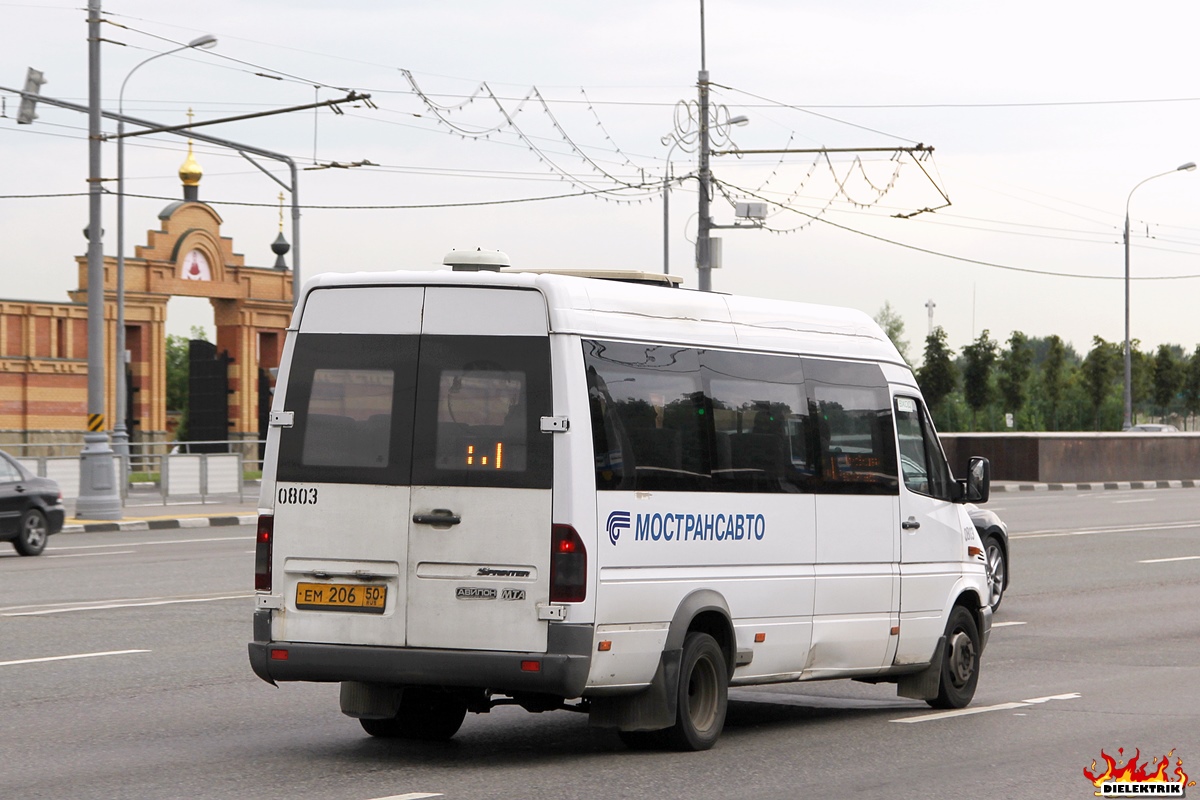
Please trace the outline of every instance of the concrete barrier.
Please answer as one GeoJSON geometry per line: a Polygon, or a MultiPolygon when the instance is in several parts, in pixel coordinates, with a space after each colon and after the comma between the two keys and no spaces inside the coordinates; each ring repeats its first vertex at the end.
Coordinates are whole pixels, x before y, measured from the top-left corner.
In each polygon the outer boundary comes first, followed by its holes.
{"type": "Polygon", "coordinates": [[[1200,433],[1091,432],[1063,432],[1059,433],[956,433],[939,435],[954,474],[964,476],[969,456],[985,456],[991,461],[993,479],[999,481],[1025,481],[1039,483],[1064,483],[1175,480],[1200,478],[1200,433]]]}

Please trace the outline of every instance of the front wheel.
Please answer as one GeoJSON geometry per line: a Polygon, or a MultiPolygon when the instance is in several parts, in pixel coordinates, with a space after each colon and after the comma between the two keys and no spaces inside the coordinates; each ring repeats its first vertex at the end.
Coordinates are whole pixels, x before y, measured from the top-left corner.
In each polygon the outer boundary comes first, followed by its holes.
{"type": "Polygon", "coordinates": [[[374,737],[385,738],[400,738],[431,741],[445,741],[453,737],[461,726],[467,711],[466,702],[460,695],[428,689],[409,688],[404,690],[398,712],[394,718],[382,719],[359,719],[364,731],[374,737]]]}
{"type": "Polygon", "coordinates": [[[987,577],[989,589],[989,603],[993,612],[997,610],[1003,598],[1007,576],[1007,561],[1005,552],[997,537],[989,536],[984,540],[987,565],[987,577]]]}
{"type": "Polygon", "coordinates": [[[956,709],[966,707],[973,698],[978,680],[981,646],[978,630],[973,616],[964,606],[955,606],[950,615],[946,630],[946,643],[942,660],[939,687],[937,697],[926,701],[933,708],[956,709]]]}
{"type": "Polygon", "coordinates": [[[14,542],[14,547],[21,556],[35,556],[41,554],[46,547],[49,531],[45,516],[37,509],[29,509],[20,517],[18,535],[14,542]]]}
{"type": "Polygon", "coordinates": [[[693,632],[686,636],[682,654],[677,698],[678,702],[675,725],[664,732],[667,743],[679,750],[698,751],[709,749],[715,744],[723,728],[727,709],[728,669],[724,653],[715,639],[709,634],[693,632]]]}

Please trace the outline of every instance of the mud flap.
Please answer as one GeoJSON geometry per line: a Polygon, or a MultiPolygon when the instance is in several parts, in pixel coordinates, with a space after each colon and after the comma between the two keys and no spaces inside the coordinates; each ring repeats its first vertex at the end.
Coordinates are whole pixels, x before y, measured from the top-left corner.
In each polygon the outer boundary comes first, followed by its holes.
{"type": "Polygon", "coordinates": [[[342,681],[340,688],[340,704],[342,713],[351,717],[363,719],[391,719],[397,715],[403,691],[402,687],[383,684],[352,681],[342,681]]]}
{"type": "Polygon", "coordinates": [[[615,728],[624,731],[652,731],[667,728],[675,724],[678,701],[678,686],[682,649],[664,651],[653,679],[648,687],[633,695],[592,697],[590,701],[589,726],[615,728]]]}
{"type": "Polygon", "coordinates": [[[939,638],[929,667],[919,672],[901,676],[897,682],[897,694],[901,697],[922,700],[929,700],[938,697],[943,661],[945,657],[946,639],[944,635],[939,638]]]}

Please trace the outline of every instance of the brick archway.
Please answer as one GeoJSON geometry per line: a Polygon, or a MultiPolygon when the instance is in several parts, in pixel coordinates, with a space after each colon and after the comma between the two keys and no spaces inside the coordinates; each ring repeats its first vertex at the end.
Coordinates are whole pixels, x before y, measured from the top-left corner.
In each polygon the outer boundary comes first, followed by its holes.
{"type": "MultiPolygon", "coordinates": [[[[136,429],[130,431],[131,441],[151,442],[166,441],[166,337],[167,301],[174,296],[207,297],[213,306],[217,348],[233,358],[229,366],[229,439],[256,439],[259,435],[259,370],[277,367],[292,309],[292,272],[286,269],[247,267],[243,255],[234,252],[231,238],[220,236],[221,218],[211,206],[198,201],[185,200],[169,204],[159,215],[161,229],[148,231],[147,244],[136,247],[134,256],[125,258],[125,324],[133,386],[132,403],[136,429]]],[[[104,267],[105,295],[105,365],[116,365],[116,256],[106,256],[104,267]]],[[[109,430],[116,419],[116,375],[111,367],[106,370],[105,416],[109,430]]],[[[70,294],[75,303],[87,304],[87,258],[79,256],[79,289],[70,294]]],[[[84,426],[82,416],[71,428],[84,426]]]]}

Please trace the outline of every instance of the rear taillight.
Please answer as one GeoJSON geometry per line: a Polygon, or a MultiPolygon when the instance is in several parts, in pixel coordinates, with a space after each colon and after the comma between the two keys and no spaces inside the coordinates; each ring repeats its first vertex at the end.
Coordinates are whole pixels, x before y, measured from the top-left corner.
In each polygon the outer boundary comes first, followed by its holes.
{"type": "Polygon", "coordinates": [[[579,535],[570,525],[552,525],[552,541],[550,575],[550,602],[582,602],[586,596],[587,565],[585,548],[579,535]]]}
{"type": "Polygon", "coordinates": [[[271,569],[273,534],[273,515],[260,515],[258,519],[255,554],[255,590],[261,592],[270,592],[272,588],[272,573],[271,569]]]}

